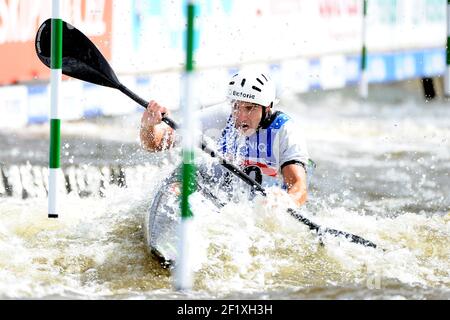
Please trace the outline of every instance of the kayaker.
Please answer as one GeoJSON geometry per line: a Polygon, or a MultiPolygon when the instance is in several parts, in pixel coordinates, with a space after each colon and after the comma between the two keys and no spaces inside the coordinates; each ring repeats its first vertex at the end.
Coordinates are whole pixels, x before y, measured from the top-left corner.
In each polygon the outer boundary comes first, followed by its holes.
{"type": "MultiPolygon", "coordinates": [[[[219,152],[228,159],[232,159],[240,165],[244,172],[251,176],[265,187],[277,185],[285,189],[298,205],[304,204],[307,199],[307,177],[306,173],[309,157],[303,133],[293,119],[283,112],[272,110],[277,101],[275,84],[265,72],[241,71],[231,78],[228,85],[228,102],[202,110],[199,116],[203,134],[215,140],[219,152]]],[[[151,152],[161,151],[173,147],[175,140],[175,131],[162,121],[163,114],[169,116],[169,110],[152,100],[142,116],[141,122],[140,137],[143,148],[151,152]]]]}

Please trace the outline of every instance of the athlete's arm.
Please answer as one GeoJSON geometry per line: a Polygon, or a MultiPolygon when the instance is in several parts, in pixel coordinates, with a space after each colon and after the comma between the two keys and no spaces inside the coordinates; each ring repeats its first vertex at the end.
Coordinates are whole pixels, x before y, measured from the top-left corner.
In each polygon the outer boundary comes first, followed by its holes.
{"type": "Polygon", "coordinates": [[[150,152],[162,151],[171,148],[174,143],[174,130],[162,121],[163,114],[168,115],[168,110],[154,101],[151,100],[147,108],[144,112],[141,119],[140,136],[141,144],[144,149],[150,152]]]}
{"type": "MultiPolygon", "coordinates": [[[[147,151],[154,152],[168,149],[174,146],[175,138],[175,131],[163,122],[162,121],[162,113],[169,114],[168,110],[152,100],[142,116],[141,122],[140,137],[142,147],[147,151]]],[[[222,103],[199,111],[198,116],[202,129],[202,133],[215,141],[221,135],[222,131],[225,126],[230,113],[230,109],[229,105],[222,103]]]]}
{"type": "Polygon", "coordinates": [[[287,187],[287,192],[299,206],[304,204],[307,199],[307,192],[306,173],[304,167],[298,164],[290,164],[283,166],[282,171],[283,178],[285,183],[287,187]]]}

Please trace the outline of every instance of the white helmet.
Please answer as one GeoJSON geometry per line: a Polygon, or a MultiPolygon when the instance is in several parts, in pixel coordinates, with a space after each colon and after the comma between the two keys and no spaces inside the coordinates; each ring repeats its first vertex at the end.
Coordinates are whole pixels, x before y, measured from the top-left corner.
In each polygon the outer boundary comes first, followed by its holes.
{"type": "Polygon", "coordinates": [[[232,100],[236,100],[254,103],[260,105],[267,107],[268,106],[275,102],[276,96],[276,90],[275,85],[268,75],[264,73],[252,71],[241,71],[232,77],[229,83],[227,97],[232,100]]]}

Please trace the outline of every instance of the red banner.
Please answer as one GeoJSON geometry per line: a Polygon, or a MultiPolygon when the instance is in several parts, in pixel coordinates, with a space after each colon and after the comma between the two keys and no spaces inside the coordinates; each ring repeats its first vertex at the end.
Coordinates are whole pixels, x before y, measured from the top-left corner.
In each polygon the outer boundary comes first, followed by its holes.
{"type": "MultiPolygon", "coordinates": [[[[37,31],[42,22],[51,17],[52,0],[0,0],[0,85],[4,85],[39,80],[49,80],[50,70],[41,63],[36,54],[34,44],[37,31]]],[[[67,22],[73,25],[89,37],[98,47],[108,60],[111,56],[112,5],[112,0],[64,0],[62,4],[62,18],[67,22]]]]}

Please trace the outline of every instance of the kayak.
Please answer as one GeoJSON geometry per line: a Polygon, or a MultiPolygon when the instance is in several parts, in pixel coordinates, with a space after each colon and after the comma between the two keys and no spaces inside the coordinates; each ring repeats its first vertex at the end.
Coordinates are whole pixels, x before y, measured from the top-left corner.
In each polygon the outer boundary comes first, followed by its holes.
{"type": "MultiPolygon", "coordinates": [[[[177,255],[178,229],[181,220],[180,213],[180,205],[179,198],[181,191],[181,180],[180,168],[173,171],[169,177],[163,180],[158,187],[157,191],[147,212],[144,225],[146,244],[149,252],[157,258],[163,267],[170,267],[174,264],[177,255]]],[[[197,182],[195,188],[196,191],[191,196],[193,200],[191,206],[194,216],[196,210],[207,208],[218,213],[220,208],[225,205],[207,188],[200,186],[205,182],[200,174],[197,173],[197,182]]]]}
{"type": "MultiPolygon", "coordinates": [[[[145,217],[145,222],[144,226],[146,243],[149,252],[155,256],[160,262],[163,267],[170,267],[174,264],[177,255],[178,229],[181,220],[180,213],[180,205],[179,198],[181,191],[181,170],[179,166],[165,179],[160,184],[145,217]]],[[[196,173],[196,180],[195,191],[191,196],[191,210],[195,216],[195,210],[210,211],[219,213],[220,209],[227,203],[231,201],[239,201],[243,197],[247,197],[250,201],[255,195],[254,190],[228,172],[215,165],[213,172],[207,166],[203,165],[199,167],[196,173]]],[[[309,176],[311,175],[315,165],[311,160],[308,167],[309,176]]]]}

